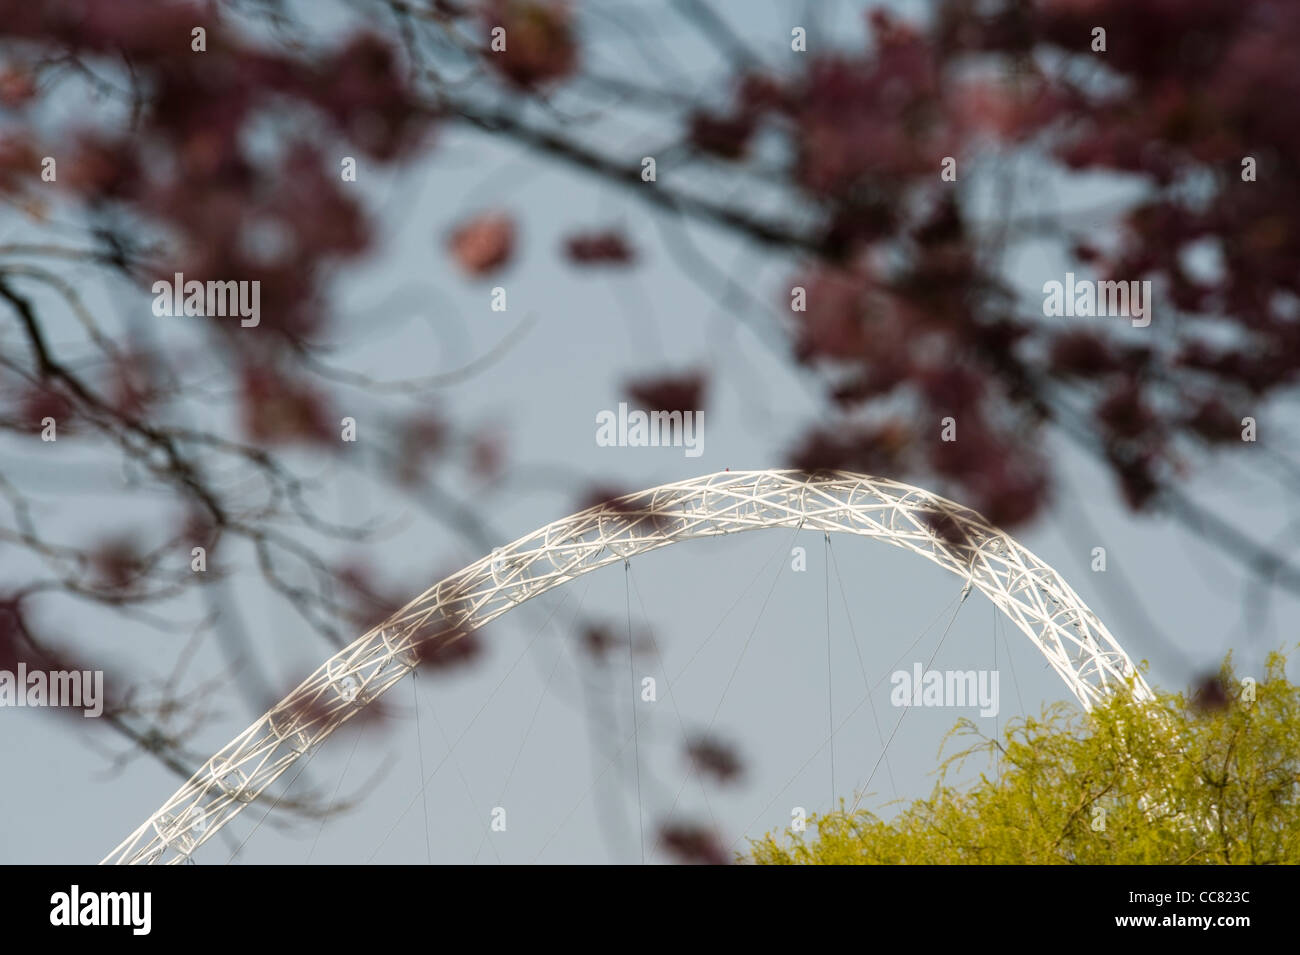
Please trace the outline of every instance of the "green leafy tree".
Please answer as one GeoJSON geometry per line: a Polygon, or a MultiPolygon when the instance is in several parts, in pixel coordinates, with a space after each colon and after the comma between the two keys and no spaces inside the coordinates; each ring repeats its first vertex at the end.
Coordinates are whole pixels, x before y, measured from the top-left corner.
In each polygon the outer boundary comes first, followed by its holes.
{"type": "Polygon", "coordinates": [[[1054,864],[1300,864],[1300,687],[1286,680],[1284,656],[1271,654],[1261,681],[1238,677],[1228,656],[1218,676],[1189,694],[1158,693],[1155,702],[1139,703],[1122,693],[1088,713],[1059,703],[1044,709],[1041,717],[1009,722],[1001,740],[984,737],[970,721],[961,720],[946,738],[977,736],[976,742],[944,760],[932,796],[912,803],[888,821],[866,811],[839,811],[812,817],[807,832],[771,834],[751,843],[750,861],[762,864],[1054,864]],[[1001,773],[959,786],[950,784],[951,773],[973,757],[990,761],[997,750],[1001,773]]]}

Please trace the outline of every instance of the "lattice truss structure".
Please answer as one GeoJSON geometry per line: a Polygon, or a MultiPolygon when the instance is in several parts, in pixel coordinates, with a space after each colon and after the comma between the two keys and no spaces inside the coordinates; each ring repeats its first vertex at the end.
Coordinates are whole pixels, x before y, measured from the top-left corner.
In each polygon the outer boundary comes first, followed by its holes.
{"type": "Polygon", "coordinates": [[[212,757],[162,807],[102,861],[115,864],[182,863],[297,762],[431,655],[523,602],[595,569],[680,541],[778,527],[850,533],[900,546],[943,566],[983,592],[1032,641],[1086,709],[1116,689],[1127,689],[1139,699],[1151,699],[1150,688],[1112,635],[1052,568],[970,509],[914,486],[840,471],[817,473],[767,470],[717,473],[626,495],[546,525],[444,579],[327,661],[285,698],[212,757]]]}

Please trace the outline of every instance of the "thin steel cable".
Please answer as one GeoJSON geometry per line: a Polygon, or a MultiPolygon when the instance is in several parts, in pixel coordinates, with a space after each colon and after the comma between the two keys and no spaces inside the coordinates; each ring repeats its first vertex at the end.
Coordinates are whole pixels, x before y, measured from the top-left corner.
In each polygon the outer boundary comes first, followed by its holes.
{"type": "Polygon", "coordinates": [[[675,676],[674,680],[679,681],[685,674],[706,646],[722,627],[725,622],[740,604],[753,586],[765,572],[775,556],[780,557],[784,551],[779,546],[775,553],[767,558],[742,590],[736,599],[719,620],[713,629],[675,676]]]}
{"type": "MultiPolygon", "coordinates": [[[[683,740],[687,739],[687,734],[684,721],[676,701],[676,692],[669,683],[666,694],[672,706],[683,740]]],[[[712,808],[707,788],[701,778],[699,784],[700,793],[710,817],[710,821],[715,831],[719,830],[718,820],[712,808]]],[[[633,591],[637,597],[643,620],[650,618],[634,574],[630,577],[633,591]]],[[[667,671],[666,664],[657,641],[651,633],[650,639],[661,669],[666,677],[667,671]]],[[[665,824],[672,819],[672,811],[665,818],[665,824]]]]}
{"type": "Polygon", "coordinates": [[[414,805],[429,783],[434,778],[451,755],[453,750],[464,738],[472,728],[518,665],[531,648],[534,642],[553,617],[569,598],[569,594],[565,593],[526,647],[516,657],[507,671],[489,694],[448,751],[425,779],[420,788],[405,808],[394,821],[388,832],[375,848],[367,862],[371,862],[399,826],[401,821],[414,805]]]}
{"type": "MultiPolygon", "coordinates": [[[[456,770],[470,806],[471,815],[478,806],[459,758],[455,754],[456,743],[451,742],[431,702],[426,701],[432,718],[442,740],[447,749],[447,759],[451,760],[453,766],[456,770]]],[[[499,865],[504,863],[494,842],[489,842],[499,865]]],[[[482,824],[486,832],[490,829],[491,822],[490,818],[482,824]]],[[[421,787],[422,793],[427,791],[427,787],[421,787]]]]}
{"type": "MultiPolygon", "coordinates": [[[[418,673],[412,672],[412,679],[413,696],[415,711],[415,722],[417,733],[417,746],[419,750],[419,759],[420,779],[424,779],[424,752],[420,722],[418,686],[418,673]]],[[[426,788],[422,797],[425,833],[426,854],[427,864],[432,865],[432,858],[429,828],[428,803],[428,793],[426,788]]]]}
{"type": "Polygon", "coordinates": [[[243,841],[238,846],[225,864],[230,866],[252,837],[256,833],[292,787],[302,775],[314,757],[317,750],[313,749],[309,754],[291,780],[277,796],[268,810],[258,821],[243,841]]]}
{"type": "Polygon", "coordinates": [[[354,728],[354,741],[346,762],[327,807],[326,813],[322,813],[321,821],[305,864],[309,864],[313,856],[328,817],[328,812],[332,811],[332,807],[336,804],[338,796],[351,763],[357,749],[362,732],[361,728],[358,726],[354,728]]]}
{"type": "Polygon", "coordinates": [[[1016,692],[1019,710],[1024,715],[1025,709],[1014,667],[1009,639],[999,617],[997,621],[997,625],[1001,632],[1008,665],[1011,672],[1014,687],[1016,692]]]}
{"type": "MultiPolygon", "coordinates": [[[[745,838],[744,833],[750,831],[756,823],[758,823],[776,801],[807,769],[813,761],[829,741],[829,737],[828,740],[822,742],[795,772],[791,776],[783,787],[776,793],[756,816],[744,828],[741,835],[736,838],[731,844],[730,848],[734,849],[738,845],[741,840],[745,838]]],[[[833,734],[838,732],[844,728],[857,712],[868,700],[870,696],[866,695],[856,704],[849,714],[844,717],[836,728],[833,734]]],[[[856,801],[853,808],[850,812],[854,811],[857,807],[856,801]]],[[[958,603],[957,609],[960,609],[961,603],[958,603]]],[[[956,611],[954,611],[953,619],[955,619],[956,611]]],[[[964,595],[960,602],[964,602],[964,595]]],[[[948,626],[951,627],[951,620],[948,626]]],[[[925,628],[928,631],[930,627],[925,628]]]]}
{"type": "MultiPolygon", "coordinates": [[[[785,565],[782,561],[773,579],[771,586],[760,607],[758,615],[743,646],[721,695],[706,729],[706,733],[711,731],[717,719],[722,705],[737,674],[741,664],[764,616],[766,608],[785,569],[785,565]]],[[[797,537],[797,533],[801,530],[801,526],[796,528],[787,543],[786,550],[797,537]]]]}
{"type": "MultiPolygon", "coordinates": [[[[993,673],[998,674],[997,657],[997,618],[999,614],[998,608],[994,605],[993,611],[992,649],[993,655],[993,673]]],[[[994,751],[996,776],[999,781],[1001,777],[1000,762],[1000,747],[995,746],[994,751]]],[[[995,710],[994,717],[995,727],[994,738],[996,742],[999,738],[999,713],[995,710]]],[[[1000,708],[1000,697],[999,699],[999,710],[1000,708]]]]}
{"type": "Polygon", "coordinates": [[[834,727],[832,660],[830,604],[830,532],[824,532],[824,581],[825,603],[826,639],[828,722],[828,731],[832,736],[829,751],[831,790],[831,806],[835,804],[836,787],[835,782],[834,727]]]}
{"type": "MultiPolygon", "coordinates": [[[[708,725],[705,731],[706,735],[710,733],[715,723],[722,704],[739,668],[739,667],[763,617],[767,605],[784,570],[783,560],[779,566],[768,592],[762,603],[757,617],[733,669],[708,725]]],[[[683,791],[688,783],[693,779],[698,778],[696,762],[692,761],[670,807],[669,818],[672,815],[683,791]]],[[[777,553],[788,553],[791,545],[802,528],[801,523],[786,542],[784,548],[777,553]]],[[[657,840],[653,851],[657,851],[661,838],[657,840]]],[[[759,573],[767,568],[766,562],[759,573]]],[[[746,593],[753,581],[745,589],[746,593]]]]}
{"type": "MultiPolygon", "coordinates": [[[[564,647],[562,643],[558,648],[553,663],[516,752],[502,789],[498,804],[504,806],[514,776],[543,704],[546,699],[555,674],[564,655],[564,647]]],[[[574,627],[580,618],[590,586],[589,578],[568,626],[574,627]]],[[[476,863],[483,845],[483,841],[488,837],[489,829],[485,831],[474,856],[476,863]]]]}
{"type": "Polygon", "coordinates": [[[645,839],[639,747],[639,721],[636,704],[637,699],[633,652],[633,639],[630,602],[631,592],[629,577],[630,573],[630,562],[624,559],[625,579],[625,597],[627,617],[628,669],[631,694],[631,711],[633,730],[635,771],[636,775],[638,824],[641,865],[645,865],[645,839]]]}
{"type": "MultiPolygon", "coordinates": [[[[854,801],[850,814],[855,811],[860,803],[862,796],[870,785],[879,766],[911,706],[909,700],[904,706],[892,732],[866,781],[854,801]]],[[[933,663],[947,636],[961,608],[964,604],[970,592],[969,587],[963,591],[959,602],[953,613],[925,667],[927,671],[933,663]]]]}
{"type": "MultiPolygon", "coordinates": [[[[884,737],[874,702],[872,689],[866,669],[844,586],[843,578],[838,568],[838,562],[832,544],[830,550],[831,567],[835,574],[837,584],[841,597],[846,619],[853,639],[853,643],[867,695],[879,746],[884,752],[884,737]]],[[[885,765],[890,782],[891,790],[896,801],[898,798],[898,791],[890,762],[886,756],[885,765]]]]}

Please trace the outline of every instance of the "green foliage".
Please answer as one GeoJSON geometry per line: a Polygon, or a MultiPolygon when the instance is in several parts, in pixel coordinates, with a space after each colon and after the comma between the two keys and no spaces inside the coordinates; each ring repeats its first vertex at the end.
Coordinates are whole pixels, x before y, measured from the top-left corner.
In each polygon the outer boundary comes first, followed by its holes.
{"type": "Polygon", "coordinates": [[[1235,675],[1229,655],[1214,686],[1200,700],[1161,692],[1153,703],[1140,704],[1121,693],[1089,713],[1059,703],[1044,710],[1040,718],[1010,721],[1001,741],[982,736],[972,722],[963,719],[948,736],[976,736],[978,741],[944,761],[933,793],[886,821],[869,812],[834,812],[810,818],[807,833],[784,832],[751,842],[750,861],[762,864],[1210,864],[1300,864],[1300,687],[1286,680],[1284,656],[1272,653],[1251,701],[1247,685],[1235,675]],[[949,773],[974,756],[989,760],[996,747],[1001,755],[1001,775],[958,787],[947,784],[949,773]]]}

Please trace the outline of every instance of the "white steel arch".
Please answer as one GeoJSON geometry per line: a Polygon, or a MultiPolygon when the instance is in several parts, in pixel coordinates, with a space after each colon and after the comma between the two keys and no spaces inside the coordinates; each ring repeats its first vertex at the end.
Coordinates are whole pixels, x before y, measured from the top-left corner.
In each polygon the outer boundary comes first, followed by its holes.
{"type": "Polygon", "coordinates": [[[818,472],[764,470],[717,473],[625,495],[544,526],[442,580],[384,622],[330,658],[290,694],[207,761],[165,804],[102,861],[113,864],[182,863],[299,759],[406,675],[425,657],[534,596],[595,569],[679,541],[763,528],[792,527],[857,534],[900,546],[945,567],[984,593],[1036,646],[1086,709],[1115,689],[1127,687],[1140,700],[1153,696],[1144,679],[1107,629],[1054,570],[972,510],[914,486],[841,471],[818,472]]]}

